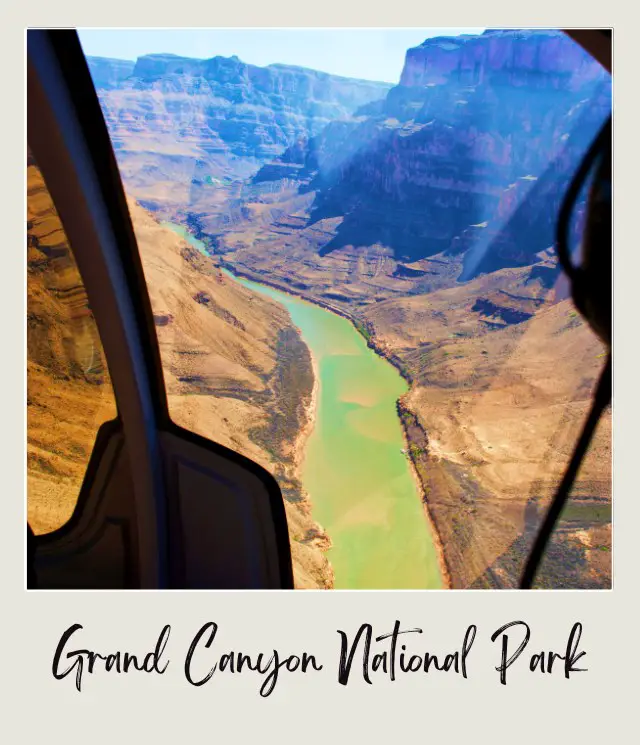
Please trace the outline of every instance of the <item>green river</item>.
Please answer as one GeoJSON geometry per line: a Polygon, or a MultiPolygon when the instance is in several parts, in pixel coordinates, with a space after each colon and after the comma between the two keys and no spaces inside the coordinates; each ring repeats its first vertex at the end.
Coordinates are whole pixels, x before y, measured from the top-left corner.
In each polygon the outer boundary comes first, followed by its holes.
{"type": "MultiPolygon", "coordinates": [[[[391,364],[371,350],[362,336],[348,320],[321,307],[275,289],[225,272],[229,277],[285,306],[314,357],[319,375],[319,386],[315,426],[307,442],[301,478],[312,502],[313,517],[327,531],[333,545],[327,555],[335,572],[335,588],[346,589],[442,588],[442,582],[435,548],[407,456],[401,451],[405,447],[395,402],[407,389],[407,384],[391,364]]],[[[179,225],[163,222],[205,254],[205,246],[179,225]]]]}

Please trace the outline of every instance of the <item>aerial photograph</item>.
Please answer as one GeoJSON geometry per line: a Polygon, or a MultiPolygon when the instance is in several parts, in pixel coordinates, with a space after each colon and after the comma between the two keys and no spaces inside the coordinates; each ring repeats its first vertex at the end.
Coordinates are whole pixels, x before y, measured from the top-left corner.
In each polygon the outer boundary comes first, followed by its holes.
{"type": "Polygon", "coordinates": [[[335,29],[124,29],[35,30],[27,32],[26,273],[27,335],[27,586],[32,589],[264,589],[351,590],[612,589],[611,264],[611,34],[601,30],[459,28],[335,29]]]}

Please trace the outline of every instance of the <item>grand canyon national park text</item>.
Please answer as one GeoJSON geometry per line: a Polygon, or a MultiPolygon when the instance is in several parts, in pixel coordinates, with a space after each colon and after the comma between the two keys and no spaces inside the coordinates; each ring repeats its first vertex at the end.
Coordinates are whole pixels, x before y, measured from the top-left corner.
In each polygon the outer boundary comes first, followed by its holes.
{"type": "MultiPolygon", "coordinates": [[[[575,621],[567,636],[558,635],[558,650],[544,649],[536,645],[534,632],[525,621],[513,619],[490,633],[479,633],[476,624],[468,624],[456,649],[439,649],[437,640],[425,638],[423,628],[407,626],[396,619],[391,631],[382,631],[365,622],[356,630],[337,630],[338,640],[335,661],[319,660],[315,654],[302,650],[293,653],[276,650],[249,652],[227,648],[219,625],[211,620],[198,629],[185,653],[176,660],[188,684],[197,687],[210,683],[224,685],[224,674],[257,674],[259,696],[267,698],[274,692],[281,675],[331,673],[339,685],[346,686],[357,678],[372,686],[381,677],[394,682],[403,674],[416,673],[416,682],[423,679],[420,674],[452,674],[471,679],[472,653],[477,638],[482,644],[488,642],[496,646],[495,664],[496,680],[503,686],[509,682],[509,669],[513,666],[523,667],[538,676],[552,674],[570,679],[572,673],[586,672],[587,668],[577,665],[586,654],[581,646],[582,624],[575,621]]],[[[142,673],[164,675],[171,668],[170,647],[171,625],[164,626],[153,649],[147,652],[97,651],[89,648],[90,636],[81,624],[75,623],[65,630],[56,647],[52,664],[52,674],[56,680],[75,679],[76,690],[82,693],[87,675],[142,673]]]]}

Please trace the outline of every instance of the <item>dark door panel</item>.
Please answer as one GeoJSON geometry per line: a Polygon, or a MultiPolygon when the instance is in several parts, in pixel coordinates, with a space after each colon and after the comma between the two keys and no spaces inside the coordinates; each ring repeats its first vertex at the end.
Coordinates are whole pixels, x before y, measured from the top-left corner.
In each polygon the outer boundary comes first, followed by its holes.
{"type": "Polygon", "coordinates": [[[166,432],[161,435],[169,498],[170,553],[173,581],[176,585],[195,588],[244,589],[292,588],[291,560],[285,516],[279,489],[267,473],[253,464],[242,463],[242,458],[229,457],[209,446],[206,441],[179,434],[166,432]]]}
{"type": "Polygon", "coordinates": [[[61,529],[35,538],[34,570],[36,586],[40,589],[121,589],[139,586],[139,575],[137,563],[137,519],[128,458],[121,426],[117,421],[105,423],[100,429],[78,501],[71,519],[61,529]]]}

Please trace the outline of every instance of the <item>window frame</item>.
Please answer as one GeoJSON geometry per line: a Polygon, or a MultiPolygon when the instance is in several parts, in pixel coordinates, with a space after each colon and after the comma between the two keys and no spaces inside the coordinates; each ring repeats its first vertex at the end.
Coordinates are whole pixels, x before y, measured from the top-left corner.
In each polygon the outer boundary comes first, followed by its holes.
{"type": "MultiPolygon", "coordinates": [[[[274,476],[246,457],[178,425],[170,418],[162,365],[148,289],[112,143],[76,30],[27,30],[27,141],[38,163],[63,226],[91,306],[108,365],[118,412],[117,424],[122,428],[129,452],[138,519],[147,529],[138,526],[140,555],[140,586],[160,588],[170,586],[168,507],[161,437],[165,431],[236,463],[260,479],[268,495],[276,535],[282,588],[294,588],[288,530],[282,493],[274,476]]],[[[72,528],[85,501],[80,497],[70,521],[52,533],[35,537],[35,545],[65,536],[72,528]]],[[[80,495],[89,493],[96,468],[87,467],[80,495]]],[[[101,449],[99,436],[95,448],[101,449]]]]}

